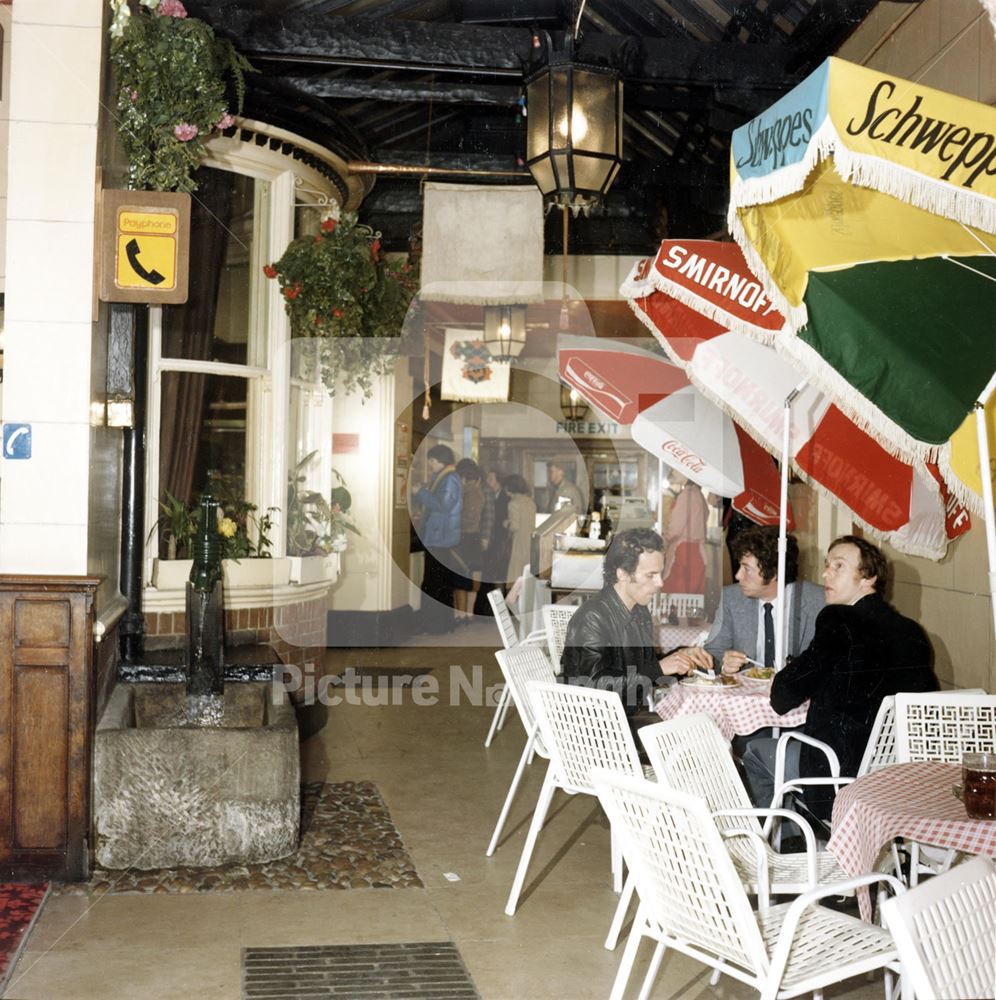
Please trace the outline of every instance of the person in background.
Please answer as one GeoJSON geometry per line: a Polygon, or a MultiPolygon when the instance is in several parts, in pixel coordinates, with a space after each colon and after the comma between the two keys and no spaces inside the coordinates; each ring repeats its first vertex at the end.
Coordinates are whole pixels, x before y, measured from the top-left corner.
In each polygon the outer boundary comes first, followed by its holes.
{"type": "Polygon", "coordinates": [[[427,633],[445,633],[453,628],[454,569],[454,549],[459,545],[463,495],[461,481],[454,468],[454,454],[450,448],[440,444],[429,449],[426,457],[431,481],[421,486],[413,482],[413,504],[421,509],[422,515],[417,530],[424,547],[425,563],[421,589],[424,596],[419,613],[419,631],[427,633]]]}
{"type": "Polygon", "coordinates": [[[483,491],[485,499],[481,522],[482,550],[483,565],[480,585],[473,610],[475,615],[491,615],[492,611],[487,596],[489,590],[505,586],[508,561],[508,533],[505,525],[508,515],[509,496],[502,486],[502,476],[495,470],[489,470],[484,477],[483,491]]]}
{"type": "MultiPolygon", "coordinates": [[[[716,619],[704,646],[726,674],[733,674],[748,666],[748,658],[768,666],[774,666],[775,640],[775,607],[778,585],[778,528],[771,526],[753,525],[734,537],[732,544],[737,560],[736,584],[724,587],[716,619]]],[[[823,588],[807,581],[797,581],[799,548],[795,537],[788,534],[786,547],[784,620],[787,624],[785,650],[787,656],[795,657],[808,647],[814,635],[817,616],[825,604],[823,588]]]]}
{"type": "Polygon", "coordinates": [[[546,512],[551,513],[560,508],[569,504],[573,507],[579,517],[584,516],[587,510],[587,505],[579,487],[567,478],[563,467],[559,462],[551,460],[547,464],[547,475],[549,486],[547,493],[547,503],[546,512]]]}
{"type": "Polygon", "coordinates": [[[708,505],[701,489],[682,474],[672,470],[669,474],[669,482],[672,489],[678,489],[664,529],[664,576],[662,587],[663,593],[705,594],[706,580],[705,539],[708,516],[708,505]]]}
{"type": "Polygon", "coordinates": [[[505,522],[509,537],[509,556],[505,573],[506,584],[511,585],[522,573],[523,569],[530,561],[531,536],[535,528],[537,510],[527,482],[521,475],[512,474],[504,478],[503,487],[509,496],[507,516],[505,522]]]}
{"type": "MultiPolygon", "coordinates": [[[[839,758],[841,776],[855,776],[882,699],[895,693],[936,691],[939,686],[932,665],[932,649],[921,626],[900,614],[884,600],[889,567],[880,549],[865,539],[848,535],[830,543],[823,574],[826,606],[817,617],[813,641],[804,652],[773,677],[770,698],[774,711],[783,714],[809,700],[807,719],[800,731],[829,745],[839,758]]],[[[774,792],[775,739],[750,739],[743,756],[749,792],[756,805],[767,808],[774,792]]],[[[825,756],[814,748],[790,739],[785,764],[785,777],[826,777],[829,773],[825,756]]],[[[833,786],[817,786],[804,789],[805,804],[820,819],[829,820],[834,794],[833,786]]]]}
{"type": "Polygon", "coordinates": [[[485,494],[481,484],[481,472],[476,462],[464,457],[456,465],[456,471],[460,478],[463,491],[460,543],[457,551],[458,563],[454,598],[457,625],[470,623],[474,617],[473,610],[474,592],[478,584],[474,576],[482,567],[482,517],[485,504],[485,494]]]}
{"type": "Polygon", "coordinates": [[[632,729],[660,721],[660,717],[648,709],[648,697],[665,676],[684,675],[696,668],[711,670],[712,661],[701,647],[685,648],[663,656],[656,646],[652,618],[648,606],[654,595],[660,591],[663,562],[663,542],[660,535],[648,527],[622,531],[614,537],[603,560],[603,585],[598,594],[588,598],[570,620],[561,661],[563,675],[568,683],[587,684],[619,694],[632,729]]]}

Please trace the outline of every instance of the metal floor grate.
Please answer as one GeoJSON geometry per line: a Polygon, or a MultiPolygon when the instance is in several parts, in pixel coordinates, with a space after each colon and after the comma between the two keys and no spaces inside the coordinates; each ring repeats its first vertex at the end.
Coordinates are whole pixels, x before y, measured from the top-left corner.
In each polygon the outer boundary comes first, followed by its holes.
{"type": "Polygon", "coordinates": [[[480,996],[464,965],[457,948],[450,942],[425,943],[249,948],[243,950],[243,1000],[353,1000],[361,997],[365,1000],[480,1000],[480,996]]]}

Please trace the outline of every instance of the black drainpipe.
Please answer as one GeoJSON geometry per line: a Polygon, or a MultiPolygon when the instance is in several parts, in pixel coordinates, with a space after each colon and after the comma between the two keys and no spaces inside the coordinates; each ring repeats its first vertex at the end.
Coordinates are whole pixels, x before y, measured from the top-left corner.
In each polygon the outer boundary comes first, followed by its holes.
{"type": "Polygon", "coordinates": [[[122,594],[128,605],[119,625],[120,654],[124,663],[133,663],[144,656],[145,622],[142,607],[145,508],[146,416],[149,309],[146,305],[111,305],[110,312],[109,356],[119,350],[127,350],[132,358],[131,370],[134,405],[133,427],[124,429],[123,445],[121,558],[119,577],[122,594]]]}

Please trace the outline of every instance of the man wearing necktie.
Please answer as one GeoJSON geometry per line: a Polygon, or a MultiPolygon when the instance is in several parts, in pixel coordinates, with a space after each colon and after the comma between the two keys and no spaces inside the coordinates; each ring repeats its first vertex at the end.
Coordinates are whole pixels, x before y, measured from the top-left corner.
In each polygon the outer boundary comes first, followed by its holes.
{"type": "MultiPolygon", "coordinates": [[[[732,544],[738,560],[737,583],[723,588],[722,598],[716,620],[704,645],[726,674],[735,674],[753,661],[774,667],[776,639],[774,613],[778,584],[778,530],[774,527],[753,526],[737,535],[732,544]]],[[[787,582],[784,621],[786,655],[796,656],[809,646],[814,634],[816,617],[825,604],[823,588],[807,581],[797,581],[798,545],[794,536],[788,535],[787,542],[785,572],[787,582]]]]}

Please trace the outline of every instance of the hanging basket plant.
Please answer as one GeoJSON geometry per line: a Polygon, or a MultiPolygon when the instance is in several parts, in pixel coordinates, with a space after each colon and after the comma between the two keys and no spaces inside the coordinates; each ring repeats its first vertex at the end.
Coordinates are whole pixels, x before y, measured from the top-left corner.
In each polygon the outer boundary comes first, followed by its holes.
{"type": "Polygon", "coordinates": [[[187,192],[197,189],[191,175],[205,155],[204,141],[215,131],[235,124],[228,100],[229,85],[234,95],[236,113],[240,113],[244,94],[244,74],[253,68],[227,40],[217,38],[209,25],[188,15],[181,0],[112,0],[111,57],[118,85],[117,128],[130,168],[130,183],[133,188],[187,192]]]}
{"type": "Polygon", "coordinates": [[[340,219],[326,218],[317,234],[300,237],[291,242],[277,263],[263,267],[266,276],[279,282],[293,337],[319,339],[317,359],[325,386],[333,394],[338,383],[346,393],[359,389],[369,398],[375,376],[391,371],[399,352],[404,319],[416,288],[416,276],[409,263],[387,262],[381,257],[380,240],[351,213],[344,213],[340,219]]]}

